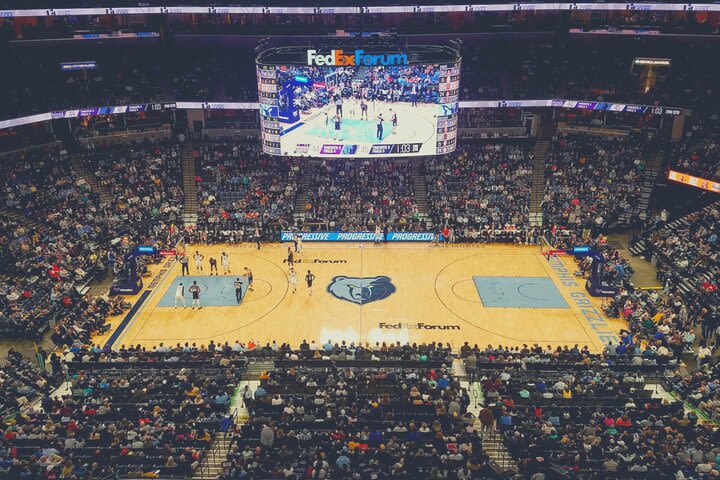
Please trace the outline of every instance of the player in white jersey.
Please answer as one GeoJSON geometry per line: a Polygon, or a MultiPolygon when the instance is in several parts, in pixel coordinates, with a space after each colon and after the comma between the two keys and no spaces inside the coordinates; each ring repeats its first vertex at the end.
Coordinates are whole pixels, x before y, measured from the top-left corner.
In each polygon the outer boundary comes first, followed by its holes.
{"type": "Polygon", "coordinates": [[[180,301],[182,301],[183,306],[185,309],[186,305],[185,292],[184,288],[183,283],[179,283],[176,289],[175,298],[175,308],[177,308],[179,300],[180,301]]]}
{"type": "Polygon", "coordinates": [[[197,250],[193,256],[196,268],[196,273],[203,273],[203,267],[202,263],[204,259],[204,256],[198,252],[197,250]]]}
{"type": "Polygon", "coordinates": [[[289,283],[292,290],[293,294],[296,293],[297,289],[298,279],[297,274],[294,269],[290,268],[289,279],[289,283]]]}
{"type": "Polygon", "coordinates": [[[222,252],[221,257],[221,265],[223,269],[223,275],[228,275],[230,272],[230,260],[228,255],[224,252],[222,252]]]}

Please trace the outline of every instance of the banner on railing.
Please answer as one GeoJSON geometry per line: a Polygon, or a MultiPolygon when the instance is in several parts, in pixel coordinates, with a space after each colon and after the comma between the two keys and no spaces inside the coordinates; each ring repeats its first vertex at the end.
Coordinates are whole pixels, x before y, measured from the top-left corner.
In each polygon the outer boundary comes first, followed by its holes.
{"type": "MultiPolygon", "coordinates": [[[[295,235],[300,235],[303,241],[316,242],[372,242],[377,240],[375,232],[331,232],[327,231],[313,232],[301,232],[281,231],[280,236],[280,242],[289,242],[293,241],[295,235]]],[[[436,238],[436,234],[432,232],[394,232],[392,231],[385,234],[380,234],[380,241],[389,242],[433,242],[436,238]]],[[[439,236],[439,240],[442,240],[442,236],[439,236]]]]}
{"type": "Polygon", "coordinates": [[[429,5],[399,5],[304,7],[228,6],[186,6],[63,8],[29,9],[0,10],[0,17],[6,18],[21,17],[112,15],[191,14],[225,15],[232,14],[240,15],[245,14],[263,15],[294,14],[306,15],[329,14],[391,14],[404,13],[417,14],[463,12],[491,12],[576,10],[597,11],[674,11],[701,12],[720,11],[720,5],[708,3],[575,3],[513,3],[479,4],[429,5]]]}
{"type": "MultiPolygon", "coordinates": [[[[156,103],[82,108],[67,110],[59,110],[35,115],[0,121],[0,130],[50,120],[89,117],[101,115],[109,115],[146,112],[155,112],[182,109],[225,110],[258,110],[260,105],[256,102],[162,102],[156,103]]],[[[677,107],[671,107],[629,104],[606,102],[593,102],[577,100],[553,99],[539,100],[503,100],[459,101],[458,105],[460,109],[487,108],[533,108],[550,107],[632,113],[650,113],[656,115],[676,115],[689,114],[687,110],[677,107]]]]}
{"type": "Polygon", "coordinates": [[[675,182],[698,188],[716,193],[720,193],[720,182],[715,181],[672,170],[669,170],[668,179],[675,182]]]}

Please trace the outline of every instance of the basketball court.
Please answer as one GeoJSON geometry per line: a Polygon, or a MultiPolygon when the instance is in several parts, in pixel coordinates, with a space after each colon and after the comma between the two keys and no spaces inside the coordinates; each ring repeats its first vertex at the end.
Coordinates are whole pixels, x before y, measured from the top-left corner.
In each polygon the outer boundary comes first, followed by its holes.
{"type": "Polygon", "coordinates": [[[288,341],[297,346],[303,339],[319,341],[408,342],[450,342],[456,350],[466,341],[472,344],[521,346],[525,344],[558,345],[586,345],[594,352],[599,352],[608,341],[615,341],[618,330],[624,326],[623,320],[607,319],[602,313],[601,300],[589,296],[584,287],[584,280],[574,277],[575,264],[572,258],[546,258],[538,247],[494,245],[455,245],[448,247],[432,247],[426,244],[397,244],[377,246],[370,244],[306,243],[295,267],[298,274],[298,290],[293,294],[288,281],[287,244],[268,244],[258,251],[253,244],[198,246],[188,246],[187,252],[200,251],[205,257],[205,273],[195,272],[194,262],[190,262],[191,276],[180,277],[180,265],[171,257],[151,269],[142,293],[128,298],[135,306],[129,313],[110,319],[113,328],[105,335],[96,338],[96,342],[116,347],[132,344],[152,345],[194,342],[199,346],[209,342],[288,341]],[[232,275],[209,276],[209,257],[219,259],[222,251],[230,255],[232,275]],[[192,309],[188,287],[195,280],[201,288],[201,309],[192,309]],[[181,281],[186,287],[187,307],[175,308],[175,289],[181,281]],[[246,265],[254,272],[254,290],[247,290],[247,280],[241,276],[246,265]],[[244,283],[243,296],[238,305],[233,284],[239,276],[244,283]],[[311,296],[304,280],[308,268],[316,277],[311,296]]]}

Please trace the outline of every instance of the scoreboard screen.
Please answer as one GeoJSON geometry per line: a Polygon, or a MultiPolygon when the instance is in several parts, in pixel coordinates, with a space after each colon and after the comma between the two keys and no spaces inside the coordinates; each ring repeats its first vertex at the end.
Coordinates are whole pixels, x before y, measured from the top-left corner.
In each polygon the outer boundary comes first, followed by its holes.
{"type": "Polygon", "coordinates": [[[454,151],[456,146],[458,99],[460,79],[460,64],[409,63],[405,54],[368,53],[363,50],[346,51],[340,50],[321,51],[307,50],[307,57],[301,61],[284,64],[257,63],[257,75],[263,152],[276,155],[320,157],[391,157],[445,154],[454,151]]]}

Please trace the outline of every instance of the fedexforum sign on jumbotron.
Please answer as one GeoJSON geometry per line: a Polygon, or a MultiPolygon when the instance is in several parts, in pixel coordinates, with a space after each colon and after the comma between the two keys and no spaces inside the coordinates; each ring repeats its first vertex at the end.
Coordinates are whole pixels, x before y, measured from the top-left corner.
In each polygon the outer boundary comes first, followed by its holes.
{"type": "Polygon", "coordinates": [[[329,54],[318,54],[316,50],[307,50],[307,64],[317,66],[372,66],[381,65],[385,66],[400,65],[408,65],[408,59],[407,54],[400,53],[396,54],[366,54],[364,50],[358,49],[347,53],[343,50],[331,50],[329,54]]]}

